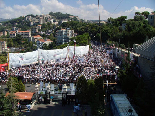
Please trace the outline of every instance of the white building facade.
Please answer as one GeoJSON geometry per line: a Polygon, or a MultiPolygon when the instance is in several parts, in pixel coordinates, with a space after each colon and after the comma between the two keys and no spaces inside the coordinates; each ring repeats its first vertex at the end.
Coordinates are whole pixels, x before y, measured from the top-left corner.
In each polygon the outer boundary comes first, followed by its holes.
{"type": "Polygon", "coordinates": [[[57,30],[56,35],[58,45],[59,44],[63,44],[69,42],[69,39],[73,37],[74,37],[74,30],[71,30],[69,28],[65,29],[57,30]]]}

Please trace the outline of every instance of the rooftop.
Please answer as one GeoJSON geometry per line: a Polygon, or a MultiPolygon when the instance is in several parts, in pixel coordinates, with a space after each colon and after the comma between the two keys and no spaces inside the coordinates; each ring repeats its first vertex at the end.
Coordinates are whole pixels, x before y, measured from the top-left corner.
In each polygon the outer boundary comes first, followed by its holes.
{"type": "Polygon", "coordinates": [[[138,114],[137,114],[128,100],[126,96],[126,94],[111,94],[111,96],[114,102],[116,107],[118,110],[120,114],[120,116],[129,116],[129,111],[128,113],[129,109],[132,109],[133,112],[132,113],[133,115],[131,116],[138,116],[138,114]]]}
{"type": "Polygon", "coordinates": [[[20,32],[31,32],[29,31],[17,31],[20,32]]]}
{"type": "Polygon", "coordinates": [[[40,38],[42,37],[39,35],[37,35],[32,37],[37,38],[39,37],[40,38]]]}
{"type": "MultiPolygon", "coordinates": [[[[31,100],[34,93],[30,92],[18,92],[14,93],[17,98],[18,99],[22,100],[26,99],[27,100],[31,100]]],[[[10,93],[6,93],[6,96],[10,95],[8,94],[10,93]]]]}

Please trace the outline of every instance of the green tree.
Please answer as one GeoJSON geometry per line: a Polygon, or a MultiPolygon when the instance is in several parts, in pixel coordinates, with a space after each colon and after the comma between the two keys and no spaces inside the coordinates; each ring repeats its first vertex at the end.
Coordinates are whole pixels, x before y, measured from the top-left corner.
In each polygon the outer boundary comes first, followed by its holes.
{"type": "Polygon", "coordinates": [[[21,114],[22,113],[16,112],[17,108],[18,99],[17,101],[15,94],[14,96],[14,91],[15,93],[16,89],[14,85],[17,83],[11,78],[10,79],[10,84],[11,84],[9,88],[9,94],[6,96],[2,95],[0,99],[1,105],[2,110],[0,110],[0,114],[6,116],[17,116],[21,114]]]}
{"type": "Polygon", "coordinates": [[[49,49],[49,47],[45,42],[42,47],[42,49],[47,50],[49,49]]]}
{"type": "Polygon", "coordinates": [[[141,13],[139,12],[135,12],[135,15],[141,15],[141,13]]]}
{"type": "Polygon", "coordinates": [[[149,14],[151,14],[147,11],[143,11],[145,12],[141,12],[143,13],[141,14],[145,16],[145,19],[147,19],[149,14]]]}
{"type": "Polygon", "coordinates": [[[91,80],[91,79],[87,81],[88,85],[88,92],[87,90],[88,94],[88,102],[91,103],[92,103],[94,98],[95,98],[95,92],[96,94],[95,89],[95,85],[94,80],[91,80]]]}
{"type": "Polygon", "coordinates": [[[0,54],[0,63],[2,64],[7,63],[7,55],[6,54],[2,54],[1,56],[0,54]]]}
{"type": "Polygon", "coordinates": [[[7,87],[8,87],[10,93],[12,90],[13,93],[18,92],[24,92],[25,90],[25,86],[22,82],[22,81],[17,79],[17,77],[9,77],[9,79],[7,83],[7,87]],[[11,89],[13,86],[14,88],[11,90],[11,89]]]}
{"type": "Polygon", "coordinates": [[[88,88],[86,87],[88,87],[86,78],[83,76],[82,76],[78,78],[76,89],[77,90],[76,93],[77,98],[81,101],[82,104],[86,104],[88,99],[87,100],[88,96],[87,91],[88,88]]]}

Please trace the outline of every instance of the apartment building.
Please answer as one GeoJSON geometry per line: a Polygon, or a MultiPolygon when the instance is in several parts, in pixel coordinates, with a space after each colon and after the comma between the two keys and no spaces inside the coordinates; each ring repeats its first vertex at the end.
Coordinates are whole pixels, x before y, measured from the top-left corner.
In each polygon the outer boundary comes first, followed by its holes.
{"type": "Polygon", "coordinates": [[[71,30],[68,28],[65,29],[57,30],[56,35],[57,40],[57,44],[63,44],[70,41],[68,40],[73,37],[74,37],[74,30],[71,30]]]}
{"type": "Polygon", "coordinates": [[[7,46],[7,42],[5,41],[0,41],[0,53],[5,52],[9,51],[8,50],[7,46]]]}
{"type": "Polygon", "coordinates": [[[22,36],[20,37],[27,38],[31,37],[31,31],[17,31],[17,35],[18,34],[22,36]]]}

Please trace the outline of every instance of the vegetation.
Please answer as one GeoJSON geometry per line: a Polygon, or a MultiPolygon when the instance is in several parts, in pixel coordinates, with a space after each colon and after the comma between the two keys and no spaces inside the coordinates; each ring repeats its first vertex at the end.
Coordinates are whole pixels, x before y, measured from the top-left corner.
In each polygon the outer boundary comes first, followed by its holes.
{"type": "Polygon", "coordinates": [[[91,111],[93,116],[103,116],[104,114],[104,96],[103,83],[103,79],[104,78],[100,77],[94,80],[85,80],[87,79],[83,76],[82,76],[78,78],[77,87],[76,87],[77,89],[76,96],[79,100],[81,104],[89,104],[91,107],[91,111]]]}
{"type": "MultiPolygon", "coordinates": [[[[152,73],[152,77],[151,80],[146,81],[146,79],[144,82],[143,78],[140,78],[133,74],[134,70],[137,70],[133,67],[135,67],[136,63],[129,64],[131,63],[123,61],[122,63],[121,70],[120,68],[118,76],[120,80],[120,84],[122,89],[130,98],[132,104],[134,104],[136,110],[140,116],[146,116],[146,115],[150,116],[154,116],[155,114],[153,107],[154,102],[155,104],[154,96],[155,98],[155,92],[154,94],[155,89],[154,82],[155,84],[154,74],[155,72],[152,73]]],[[[152,67],[155,68],[155,66],[152,67]]]]}
{"type": "Polygon", "coordinates": [[[60,12],[55,12],[57,13],[50,12],[49,15],[50,15],[57,19],[68,19],[69,17],[70,16],[72,15],[65,13],[67,14],[63,14],[60,12]]]}
{"type": "Polygon", "coordinates": [[[0,64],[8,63],[7,62],[7,54],[0,54],[0,64]]]}
{"type": "Polygon", "coordinates": [[[7,86],[9,90],[10,93],[11,91],[15,93],[16,92],[24,92],[25,90],[25,86],[22,82],[21,80],[16,77],[9,77],[9,79],[7,83],[7,86]],[[14,88],[12,91],[11,88],[14,87],[14,88]]]}
{"type": "MultiPolygon", "coordinates": [[[[6,96],[1,93],[0,100],[1,105],[0,110],[0,115],[11,116],[17,116],[21,114],[20,112],[16,112],[17,108],[17,103],[19,102],[16,98],[14,94],[15,92],[20,91],[23,87],[22,82],[21,84],[20,80],[18,84],[17,78],[14,78],[10,77],[8,83],[7,82],[9,90],[9,94],[6,96]]],[[[25,85],[24,88],[22,91],[25,90],[25,85]]]]}

